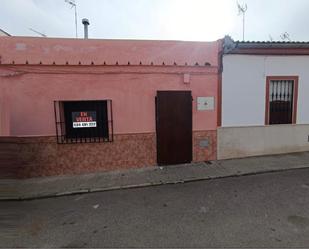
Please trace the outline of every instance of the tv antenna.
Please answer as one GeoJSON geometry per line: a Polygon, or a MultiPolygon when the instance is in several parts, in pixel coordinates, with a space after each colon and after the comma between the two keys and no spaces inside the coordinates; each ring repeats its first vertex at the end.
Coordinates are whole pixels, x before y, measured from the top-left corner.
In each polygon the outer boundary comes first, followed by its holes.
{"type": "Polygon", "coordinates": [[[71,6],[71,10],[73,7],[75,11],[75,28],[76,38],[78,38],[77,27],[77,5],[75,1],[76,0],[65,0],[65,2],[69,4],[71,6]]]}
{"type": "Polygon", "coordinates": [[[273,38],[269,33],[269,41],[272,42],[273,42],[274,39],[273,38]]]}
{"type": "Polygon", "coordinates": [[[29,28],[29,30],[43,37],[47,37],[47,35],[36,30],[31,28],[29,28]]]}
{"type": "Polygon", "coordinates": [[[240,5],[237,1],[238,13],[238,15],[242,15],[243,19],[243,40],[244,42],[245,34],[245,14],[247,10],[247,4],[240,5]]]}
{"type": "Polygon", "coordinates": [[[280,36],[283,41],[287,41],[285,40],[290,41],[291,41],[290,36],[288,32],[285,32],[280,35],[280,36]]]}

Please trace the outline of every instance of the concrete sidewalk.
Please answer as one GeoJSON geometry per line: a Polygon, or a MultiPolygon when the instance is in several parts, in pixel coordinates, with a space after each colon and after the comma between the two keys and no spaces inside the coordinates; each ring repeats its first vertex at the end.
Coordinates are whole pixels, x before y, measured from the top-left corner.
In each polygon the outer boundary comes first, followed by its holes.
{"type": "Polygon", "coordinates": [[[150,186],[156,185],[181,183],[193,181],[229,177],[278,171],[305,168],[309,168],[309,152],[298,153],[268,156],[226,160],[201,163],[186,164],[173,166],[155,167],[113,172],[104,172],[84,175],[62,176],[55,177],[35,178],[23,180],[0,180],[0,200],[22,200],[51,197],[75,194],[128,188],[150,186]]]}

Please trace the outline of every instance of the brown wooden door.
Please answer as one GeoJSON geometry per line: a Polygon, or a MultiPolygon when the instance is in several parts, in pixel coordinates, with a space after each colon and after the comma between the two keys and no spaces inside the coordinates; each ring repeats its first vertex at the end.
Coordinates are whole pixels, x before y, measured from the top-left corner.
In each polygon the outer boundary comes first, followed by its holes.
{"type": "Polygon", "coordinates": [[[192,161],[192,100],[191,91],[158,91],[156,101],[156,121],[157,143],[157,164],[162,165],[189,163],[192,161]]]}

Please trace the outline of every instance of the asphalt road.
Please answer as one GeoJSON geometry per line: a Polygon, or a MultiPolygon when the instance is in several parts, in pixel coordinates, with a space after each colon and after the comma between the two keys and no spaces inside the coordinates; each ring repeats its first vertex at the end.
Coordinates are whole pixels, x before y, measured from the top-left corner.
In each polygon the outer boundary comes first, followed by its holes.
{"type": "Polygon", "coordinates": [[[203,181],[189,183],[113,191],[37,200],[18,202],[0,202],[0,247],[7,247],[309,247],[309,169],[299,170],[256,175],[203,181]]]}

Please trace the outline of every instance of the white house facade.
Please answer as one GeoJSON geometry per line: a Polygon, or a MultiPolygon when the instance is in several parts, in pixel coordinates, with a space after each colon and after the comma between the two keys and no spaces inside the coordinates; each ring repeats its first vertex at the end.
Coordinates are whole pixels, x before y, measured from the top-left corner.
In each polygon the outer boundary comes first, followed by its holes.
{"type": "Polygon", "coordinates": [[[225,42],[225,52],[222,58],[223,71],[222,76],[222,126],[218,131],[218,159],[296,152],[309,150],[309,44],[300,42],[235,42],[226,37],[225,42]]]}

